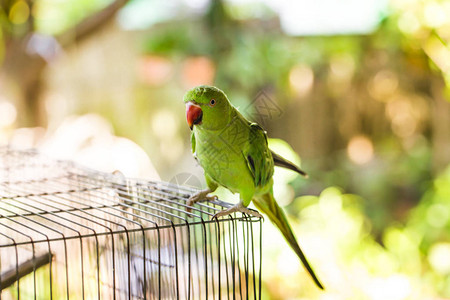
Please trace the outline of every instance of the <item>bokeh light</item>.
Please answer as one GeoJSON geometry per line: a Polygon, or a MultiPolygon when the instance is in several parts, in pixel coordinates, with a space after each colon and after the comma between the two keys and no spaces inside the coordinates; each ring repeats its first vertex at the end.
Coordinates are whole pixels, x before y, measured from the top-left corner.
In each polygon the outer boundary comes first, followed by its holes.
{"type": "Polygon", "coordinates": [[[369,162],[373,158],[374,152],[373,145],[370,139],[365,136],[354,136],[350,141],[347,147],[347,153],[349,157],[354,163],[359,164],[364,164],[369,162]]]}
{"type": "Polygon", "coordinates": [[[146,56],[140,61],[139,66],[139,73],[141,78],[145,83],[156,86],[161,85],[167,82],[170,78],[173,73],[173,66],[172,62],[168,59],[163,57],[157,56],[146,56]]]}
{"type": "Polygon", "coordinates": [[[314,81],[314,74],[311,68],[305,65],[297,65],[292,68],[289,74],[289,80],[291,88],[298,96],[305,96],[312,88],[314,81]]]}
{"type": "Polygon", "coordinates": [[[369,84],[369,91],[372,97],[380,101],[385,102],[389,101],[390,97],[395,93],[398,86],[398,80],[397,76],[394,72],[387,70],[380,70],[374,77],[369,84]]]}
{"type": "Polygon", "coordinates": [[[215,68],[214,64],[212,60],[206,57],[190,57],[185,60],[182,69],[182,73],[184,86],[188,89],[198,85],[206,84],[209,85],[213,84],[214,80],[215,72],[215,68]]]}
{"type": "Polygon", "coordinates": [[[9,14],[9,18],[12,23],[18,25],[25,23],[28,19],[30,14],[30,8],[26,2],[22,0],[18,0],[20,1],[15,2],[13,6],[11,8],[9,14]]]}
{"type": "Polygon", "coordinates": [[[439,273],[446,276],[450,274],[450,243],[436,243],[430,250],[429,261],[432,267],[439,273]]]}
{"type": "Polygon", "coordinates": [[[15,106],[11,103],[5,100],[0,100],[0,127],[5,127],[12,126],[16,120],[17,116],[17,110],[15,106]]]}

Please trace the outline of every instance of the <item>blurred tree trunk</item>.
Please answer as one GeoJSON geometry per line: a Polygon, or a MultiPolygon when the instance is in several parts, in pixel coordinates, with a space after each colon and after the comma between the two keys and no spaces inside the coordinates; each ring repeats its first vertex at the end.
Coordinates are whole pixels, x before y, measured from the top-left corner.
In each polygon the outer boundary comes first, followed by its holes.
{"type": "Polygon", "coordinates": [[[431,91],[433,99],[434,100],[431,106],[431,120],[432,134],[431,138],[432,144],[432,168],[434,173],[437,174],[442,171],[448,166],[450,165],[450,102],[446,100],[444,93],[446,90],[445,83],[442,77],[433,76],[431,91]]]}
{"type": "Polygon", "coordinates": [[[19,126],[29,126],[42,125],[44,122],[39,101],[39,96],[41,92],[42,81],[41,79],[46,63],[44,59],[37,55],[30,55],[27,51],[26,47],[29,36],[19,39],[13,40],[7,45],[5,59],[4,63],[1,69],[2,75],[6,77],[10,83],[12,83],[18,91],[17,95],[21,98],[18,99],[19,111],[23,112],[19,116],[19,126]]]}
{"type": "MultiPolygon", "coordinates": [[[[42,53],[38,53],[34,50],[31,41],[36,35],[34,23],[34,19],[30,16],[28,20],[23,24],[19,25],[13,25],[12,23],[2,24],[4,36],[5,52],[4,61],[0,69],[0,76],[7,79],[8,82],[14,85],[19,92],[17,92],[19,109],[22,113],[19,115],[18,126],[46,126],[45,110],[42,101],[42,94],[44,81],[43,77],[44,71],[49,61],[49,57],[43,57],[42,53]]],[[[103,9],[86,18],[72,28],[55,37],[48,37],[41,40],[50,44],[43,46],[53,46],[54,55],[56,55],[58,46],[66,50],[97,32],[109,22],[118,10],[126,4],[129,0],[116,0],[103,9]]],[[[14,2],[2,3],[2,11],[6,16],[14,3],[14,2]]],[[[31,8],[33,4],[31,0],[26,3],[31,8]]]]}

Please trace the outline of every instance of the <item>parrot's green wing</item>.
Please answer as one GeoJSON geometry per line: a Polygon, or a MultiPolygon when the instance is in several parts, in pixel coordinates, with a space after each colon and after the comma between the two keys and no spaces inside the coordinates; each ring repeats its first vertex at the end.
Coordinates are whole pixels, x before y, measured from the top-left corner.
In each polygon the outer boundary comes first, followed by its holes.
{"type": "Polygon", "coordinates": [[[271,179],[273,174],[274,168],[272,156],[270,151],[268,147],[267,138],[265,131],[256,123],[251,123],[250,126],[249,142],[245,144],[242,152],[255,183],[255,187],[262,187],[266,185],[271,179]]]}

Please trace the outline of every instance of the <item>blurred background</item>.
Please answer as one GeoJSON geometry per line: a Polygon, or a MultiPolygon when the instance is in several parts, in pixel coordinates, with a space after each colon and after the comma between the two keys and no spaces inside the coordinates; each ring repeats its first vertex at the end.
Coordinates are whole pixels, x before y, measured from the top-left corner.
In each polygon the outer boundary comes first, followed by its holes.
{"type": "MultiPolygon", "coordinates": [[[[300,164],[311,176],[306,180],[290,172],[276,169],[274,194],[287,213],[304,251],[327,289],[323,292],[316,288],[293,253],[270,222],[264,223],[263,299],[450,299],[450,1],[428,0],[307,1],[245,0],[1,0],[0,11],[0,144],[22,148],[37,147],[53,157],[73,159],[92,168],[110,172],[119,168],[126,176],[156,179],[201,187],[205,185],[201,169],[190,154],[190,132],[186,122],[182,97],[187,89],[200,84],[213,84],[224,90],[235,106],[249,118],[259,122],[268,132],[272,149],[300,164]]],[[[225,201],[236,201],[237,197],[222,189],[218,193],[225,201]]]]}

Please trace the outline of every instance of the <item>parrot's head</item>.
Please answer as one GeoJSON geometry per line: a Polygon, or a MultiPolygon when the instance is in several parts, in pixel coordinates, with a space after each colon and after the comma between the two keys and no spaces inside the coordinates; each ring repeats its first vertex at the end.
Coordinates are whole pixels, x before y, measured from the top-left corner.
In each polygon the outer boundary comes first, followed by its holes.
{"type": "Polygon", "coordinates": [[[203,85],[189,90],[184,97],[184,101],[186,105],[186,118],[188,124],[192,131],[194,125],[210,130],[217,130],[223,128],[229,123],[230,117],[230,112],[232,111],[232,107],[225,93],[216,87],[203,85]]]}

